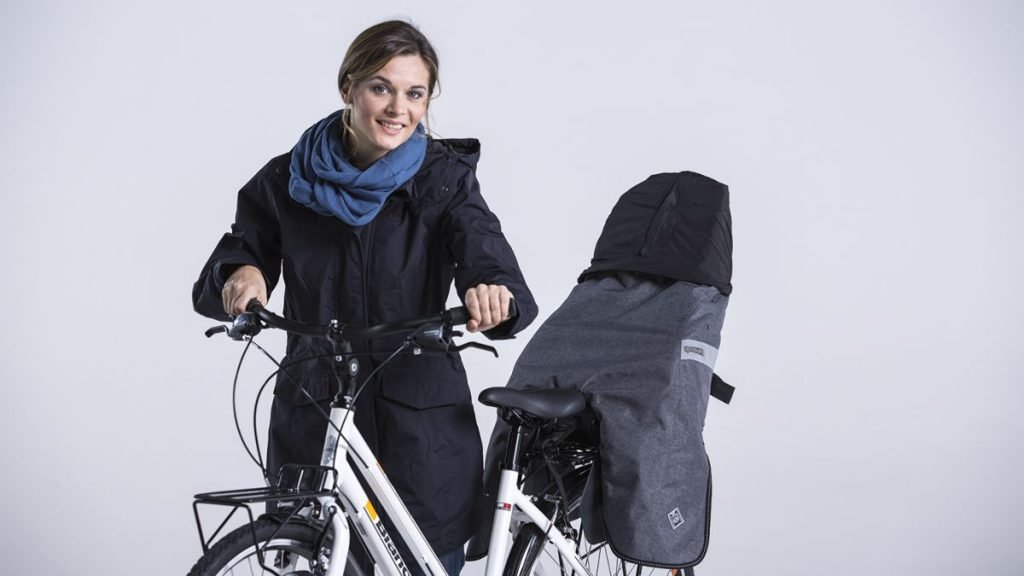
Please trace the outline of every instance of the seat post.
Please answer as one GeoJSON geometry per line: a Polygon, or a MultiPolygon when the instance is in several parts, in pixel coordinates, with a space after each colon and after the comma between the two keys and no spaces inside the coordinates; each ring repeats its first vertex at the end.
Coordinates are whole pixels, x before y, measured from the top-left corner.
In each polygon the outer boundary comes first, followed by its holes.
{"type": "Polygon", "coordinates": [[[520,453],[523,440],[526,432],[520,422],[510,419],[510,436],[507,444],[504,462],[504,469],[519,472],[520,466],[520,453]]]}

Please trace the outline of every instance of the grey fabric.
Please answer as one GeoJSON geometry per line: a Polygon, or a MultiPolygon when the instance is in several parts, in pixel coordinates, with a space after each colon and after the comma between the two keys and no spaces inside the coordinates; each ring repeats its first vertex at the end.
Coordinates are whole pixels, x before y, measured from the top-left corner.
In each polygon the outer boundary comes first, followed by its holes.
{"type": "MultiPolygon", "coordinates": [[[[542,325],[520,356],[507,386],[514,388],[561,387],[581,390],[600,421],[601,480],[603,520],[612,549],[619,556],[643,564],[679,567],[701,561],[707,546],[710,509],[710,470],[702,436],[712,374],[728,299],[715,287],[681,282],[661,282],[628,273],[616,273],[578,283],[564,303],[542,325]]],[[[493,432],[488,455],[488,477],[492,477],[503,453],[507,426],[500,421],[493,432]]]]}

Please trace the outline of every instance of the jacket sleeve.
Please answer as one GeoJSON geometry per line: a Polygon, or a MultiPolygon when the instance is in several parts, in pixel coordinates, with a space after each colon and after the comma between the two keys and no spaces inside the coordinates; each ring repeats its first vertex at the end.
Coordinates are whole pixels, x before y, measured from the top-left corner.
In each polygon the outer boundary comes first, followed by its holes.
{"type": "Polygon", "coordinates": [[[227,279],[234,270],[245,264],[254,265],[263,272],[269,295],[279,279],[281,264],[281,249],[280,232],[271,177],[280,167],[274,168],[270,163],[258,173],[239,191],[235,221],[230,232],[223,236],[207,261],[193,287],[192,297],[194,308],[200,314],[217,320],[226,321],[230,319],[223,309],[221,292],[227,279]]]}
{"type": "Polygon", "coordinates": [[[510,290],[515,300],[518,312],[517,317],[483,333],[490,339],[510,338],[530,324],[537,317],[537,305],[527,285],[511,247],[504,236],[497,216],[489,210],[479,190],[479,184],[474,173],[470,170],[465,177],[461,178],[447,211],[444,223],[444,232],[448,248],[455,265],[455,284],[460,300],[464,300],[467,289],[482,283],[504,285],[510,290]]]}

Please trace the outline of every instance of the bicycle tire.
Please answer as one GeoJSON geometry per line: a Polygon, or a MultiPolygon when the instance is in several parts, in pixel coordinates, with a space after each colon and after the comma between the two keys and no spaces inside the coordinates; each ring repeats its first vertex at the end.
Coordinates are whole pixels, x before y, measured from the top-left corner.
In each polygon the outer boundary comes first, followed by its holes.
{"type": "MultiPolygon", "coordinates": [[[[256,521],[251,527],[247,524],[228,533],[215,544],[196,563],[187,576],[231,576],[235,574],[273,574],[281,576],[294,575],[314,575],[323,573],[315,554],[322,530],[309,525],[300,523],[287,523],[282,525],[278,522],[263,518],[256,521]],[[275,568],[273,572],[262,568],[254,543],[254,533],[256,542],[263,550],[265,565],[275,568]]],[[[323,557],[329,556],[329,538],[322,543],[319,551],[323,557]]]]}

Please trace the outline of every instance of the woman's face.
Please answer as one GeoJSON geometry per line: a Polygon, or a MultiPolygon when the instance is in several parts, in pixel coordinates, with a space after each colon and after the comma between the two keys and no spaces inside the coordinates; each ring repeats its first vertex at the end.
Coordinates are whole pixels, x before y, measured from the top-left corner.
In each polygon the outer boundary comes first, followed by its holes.
{"type": "Polygon", "coordinates": [[[347,87],[342,92],[343,100],[351,110],[350,125],[357,135],[352,152],[354,165],[365,168],[405,142],[414,132],[427,110],[428,98],[429,70],[419,55],[402,55],[394,57],[370,78],[356,85],[347,87]]]}

